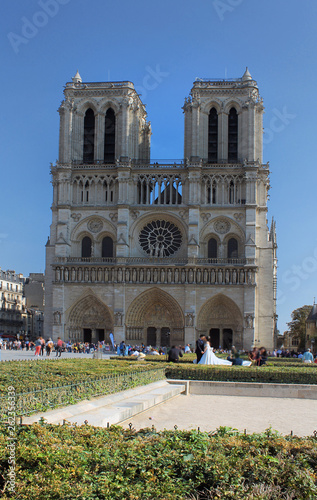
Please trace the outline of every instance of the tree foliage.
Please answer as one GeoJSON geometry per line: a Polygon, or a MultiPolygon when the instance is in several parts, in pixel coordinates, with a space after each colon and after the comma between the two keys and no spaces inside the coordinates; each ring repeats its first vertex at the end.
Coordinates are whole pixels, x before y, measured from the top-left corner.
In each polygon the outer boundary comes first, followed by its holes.
{"type": "Polygon", "coordinates": [[[306,321],[309,314],[312,308],[312,305],[306,305],[294,310],[291,315],[292,321],[288,323],[288,330],[287,332],[290,336],[299,338],[299,344],[298,349],[305,349],[306,341],[306,321]]]}

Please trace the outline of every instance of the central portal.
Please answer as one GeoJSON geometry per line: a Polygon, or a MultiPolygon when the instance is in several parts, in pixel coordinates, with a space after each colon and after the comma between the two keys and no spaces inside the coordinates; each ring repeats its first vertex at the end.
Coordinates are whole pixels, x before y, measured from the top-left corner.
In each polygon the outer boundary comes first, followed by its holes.
{"type": "Polygon", "coordinates": [[[143,342],[148,345],[159,347],[160,346],[181,345],[184,341],[184,317],[180,306],[172,296],[163,291],[158,288],[154,288],[136,297],[129,308],[126,317],[126,341],[133,345],[138,345],[143,342]]]}

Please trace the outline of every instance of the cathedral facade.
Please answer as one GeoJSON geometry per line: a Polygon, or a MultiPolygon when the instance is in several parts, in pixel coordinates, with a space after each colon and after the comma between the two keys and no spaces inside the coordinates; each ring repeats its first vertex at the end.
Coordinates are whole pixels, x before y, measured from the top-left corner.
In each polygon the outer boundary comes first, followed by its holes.
{"type": "Polygon", "coordinates": [[[253,346],[265,345],[269,349],[274,348],[276,325],[276,235],[274,221],[269,231],[267,224],[267,205],[269,185],[269,165],[262,164],[263,104],[256,84],[247,69],[242,78],[230,80],[196,80],[183,108],[185,124],[184,145],[184,160],[180,162],[152,162],[150,156],[151,128],[144,105],[131,82],[84,83],[78,73],[64,88],[65,97],[59,109],[60,119],[59,160],[51,168],[53,192],[51,233],[46,246],[45,311],[45,331],[55,339],[59,336],[70,341],[109,341],[109,334],[113,331],[115,341],[158,346],[192,344],[201,333],[210,334],[213,347],[249,349],[253,346]]]}

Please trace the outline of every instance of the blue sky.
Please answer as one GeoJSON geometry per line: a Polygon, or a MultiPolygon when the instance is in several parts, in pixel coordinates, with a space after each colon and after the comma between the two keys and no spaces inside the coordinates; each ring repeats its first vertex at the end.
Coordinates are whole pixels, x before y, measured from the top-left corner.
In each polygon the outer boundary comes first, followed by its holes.
{"type": "Polygon", "coordinates": [[[242,76],[246,66],[258,83],[266,110],[264,117],[265,136],[264,161],[270,161],[271,185],[268,220],[274,215],[277,222],[279,269],[279,297],[278,301],[279,329],[283,332],[293,309],[312,302],[317,292],[317,233],[313,215],[316,197],[316,92],[317,70],[316,61],[317,5],[314,1],[204,0],[163,0],[156,2],[142,0],[113,2],[98,0],[4,0],[2,4],[1,27],[1,168],[0,266],[27,275],[31,272],[43,272],[45,265],[45,246],[51,220],[52,187],[50,183],[49,164],[57,159],[59,118],[57,110],[63,97],[63,86],[79,70],[84,81],[128,80],[134,82],[146,105],[153,132],[151,158],[181,158],[183,154],[183,103],[196,77],[227,78],[242,76]]]}

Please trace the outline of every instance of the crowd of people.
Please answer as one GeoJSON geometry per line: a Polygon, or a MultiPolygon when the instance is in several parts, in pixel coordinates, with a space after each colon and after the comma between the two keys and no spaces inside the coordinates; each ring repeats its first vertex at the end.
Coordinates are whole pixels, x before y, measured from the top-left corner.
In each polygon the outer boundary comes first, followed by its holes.
{"type": "Polygon", "coordinates": [[[266,364],[268,357],[285,358],[296,358],[301,360],[305,363],[317,363],[317,355],[315,359],[310,349],[298,352],[282,349],[276,349],[271,352],[267,351],[265,347],[258,348],[254,347],[251,351],[237,351],[234,346],[229,350],[220,348],[215,350],[211,347],[210,338],[202,334],[196,342],[195,350],[190,344],[179,346],[174,345],[170,348],[164,347],[156,347],[148,346],[143,343],[139,345],[130,345],[123,341],[117,345],[115,341],[111,344],[104,341],[95,343],[89,342],[79,342],[63,341],[59,336],[56,342],[49,338],[45,339],[40,336],[35,341],[27,340],[16,340],[0,339],[0,349],[7,350],[35,351],[35,356],[43,356],[50,357],[54,351],[55,357],[60,357],[63,352],[85,354],[93,353],[98,349],[105,353],[116,353],[120,356],[129,356],[136,357],[140,359],[150,355],[163,355],[167,356],[169,361],[176,362],[185,354],[195,352],[197,357],[196,364],[219,364],[249,366],[253,365],[258,366],[262,366],[266,364]],[[216,354],[226,354],[227,359],[217,358],[216,354]],[[248,361],[240,357],[248,357],[248,361]]]}

